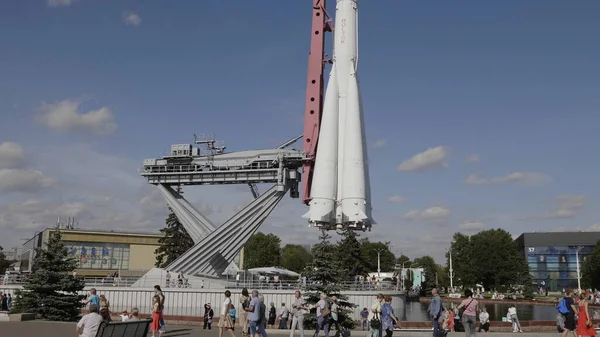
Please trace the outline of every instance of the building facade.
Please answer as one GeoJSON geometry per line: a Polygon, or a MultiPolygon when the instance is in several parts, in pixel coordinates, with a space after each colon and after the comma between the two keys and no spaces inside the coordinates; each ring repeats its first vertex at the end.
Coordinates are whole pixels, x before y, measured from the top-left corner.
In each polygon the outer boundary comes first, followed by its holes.
{"type": "MultiPolygon", "coordinates": [[[[159,247],[158,240],[163,236],[159,234],[135,233],[129,233],[110,231],[101,231],[70,229],[61,229],[62,239],[68,250],[70,256],[75,257],[78,261],[77,273],[82,276],[95,277],[103,277],[115,272],[119,272],[121,276],[138,276],[154,267],[155,259],[155,250],[159,247]]],[[[23,245],[19,259],[21,272],[30,272],[33,261],[35,248],[42,248],[47,243],[50,236],[56,229],[49,228],[35,234],[33,238],[29,240],[23,245]]]]}
{"type": "Polygon", "coordinates": [[[579,259],[580,269],[582,263],[586,260],[592,249],[600,239],[600,232],[548,232],[546,233],[524,233],[517,238],[516,241],[520,249],[526,257],[531,275],[534,283],[551,291],[559,291],[565,288],[572,288],[576,289],[578,285],[577,266],[577,256],[579,259]]]}

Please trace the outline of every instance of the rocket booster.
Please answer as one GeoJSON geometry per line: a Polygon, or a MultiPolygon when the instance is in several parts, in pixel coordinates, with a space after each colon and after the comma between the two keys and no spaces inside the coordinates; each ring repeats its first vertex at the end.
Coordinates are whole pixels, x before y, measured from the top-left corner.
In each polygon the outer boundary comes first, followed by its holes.
{"type": "Polygon", "coordinates": [[[362,103],[357,74],[358,56],[358,21],[357,0],[337,0],[336,5],[333,62],[325,94],[317,152],[315,161],[311,191],[312,197],[309,212],[304,215],[312,225],[326,229],[341,228],[347,227],[353,229],[369,230],[372,224],[370,197],[370,184],[362,108],[362,103]]]}

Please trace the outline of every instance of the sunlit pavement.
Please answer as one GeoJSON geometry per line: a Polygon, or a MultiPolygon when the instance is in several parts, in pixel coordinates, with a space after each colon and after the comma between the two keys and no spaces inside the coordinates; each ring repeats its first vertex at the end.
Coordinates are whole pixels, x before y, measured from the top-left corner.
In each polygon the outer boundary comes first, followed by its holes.
{"type": "MultiPolygon", "coordinates": [[[[24,322],[0,322],[0,337],[62,337],[75,336],[76,323],[49,322],[45,321],[28,321],[24,322]]],[[[163,335],[164,337],[187,336],[218,337],[218,329],[207,330],[203,330],[201,326],[195,325],[167,325],[167,333],[163,335]]],[[[495,337],[514,337],[526,335],[528,337],[542,337],[557,336],[557,333],[547,332],[523,333],[504,333],[500,332],[496,333],[491,332],[484,335],[491,335],[495,337]]],[[[431,330],[427,331],[408,331],[394,331],[394,336],[409,337],[429,337],[432,335],[431,330]]],[[[289,336],[289,330],[282,330],[268,329],[266,334],[280,336],[285,335],[289,336]]],[[[352,337],[367,337],[367,331],[355,330],[350,332],[352,337]]],[[[464,336],[464,332],[454,332],[447,335],[449,337],[460,337],[464,336]]],[[[309,337],[313,335],[313,331],[305,331],[305,336],[309,337]]],[[[240,331],[235,331],[235,336],[241,336],[240,331]]],[[[226,331],[224,337],[231,336],[226,331]]],[[[299,332],[296,332],[296,336],[299,336],[299,332]]],[[[333,333],[329,336],[334,337],[333,333]]]]}

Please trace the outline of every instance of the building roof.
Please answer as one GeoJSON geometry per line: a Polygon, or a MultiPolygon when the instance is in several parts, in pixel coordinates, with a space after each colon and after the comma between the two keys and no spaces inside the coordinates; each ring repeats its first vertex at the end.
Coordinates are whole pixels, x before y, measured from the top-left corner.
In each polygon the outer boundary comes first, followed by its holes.
{"type": "MultiPolygon", "coordinates": [[[[163,236],[163,234],[154,232],[155,233],[143,232],[127,231],[111,230],[107,230],[85,229],[60,229],[61,232],[66,233],[92,234],[113,235],[138,236],[161,237],[163,236]]],[[[47,228],[46,231],[51,231],[55,230],[55,228],[47,228]]]]}
{"type": "Polygon", "coordinates": [[[542,232],[524,233],[519,236],[516,240],[521,247],[559,246],[583,245],[588,246],[594,246],[600,239],[600,231],[596,231],[592,232],[588,231],[580,231],[578,232],[542,232]]]}

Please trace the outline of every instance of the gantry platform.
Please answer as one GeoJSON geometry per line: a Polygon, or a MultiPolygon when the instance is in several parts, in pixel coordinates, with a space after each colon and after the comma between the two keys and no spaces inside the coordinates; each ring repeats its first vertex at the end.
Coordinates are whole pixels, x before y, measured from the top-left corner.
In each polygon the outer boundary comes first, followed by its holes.
{"type": "Polygon", "coordinates": [[[180,144],[172,145],[170,154],[162,158],[144,160],[143,167],[140,173],[151,184],[156,185],[195,243],[193,247],[166,268],[173,272],[182,272],[186,274],[219,277],[233,261],[235,257],[251,235],[255,233],[274,208],[289,190],[291,198],[299,198],[298,188],[301,177],[299,170],[306,159],[302,151],[285,148],[301,137],[298,137],[275,149],[255,150],[224,153],[224,147],[217,147],[214,140],[200,140],[195,139],[195,143],[206,146],[203,153],[200,148],[190,144],[180,144]],[[225,184],[245,184],[250,186],[250,190],[255,199],[244,208],[220,226],[215,226],[186,200],[180,192],[178,187],[188,185],[222,185],[225,184]],[[270,183],[274,185],[260,196],[256,184],[270,183]]]}

